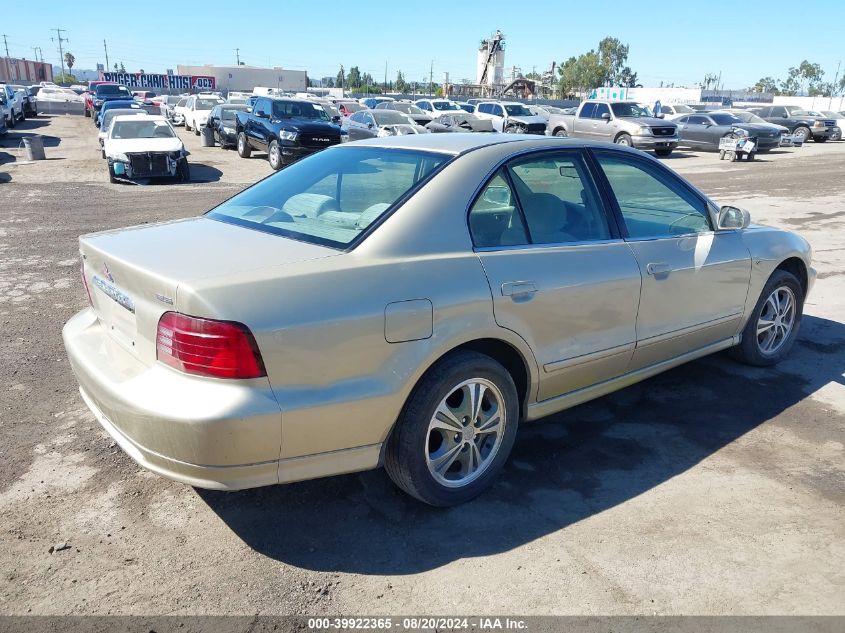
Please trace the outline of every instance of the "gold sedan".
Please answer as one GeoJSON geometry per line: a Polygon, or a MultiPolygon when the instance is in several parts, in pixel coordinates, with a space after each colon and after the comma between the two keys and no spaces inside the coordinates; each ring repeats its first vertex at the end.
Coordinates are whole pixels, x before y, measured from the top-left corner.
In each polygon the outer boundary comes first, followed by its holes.
{"type": "Polygon", "coordinates": [[[445,134],[388,137],[339,146],[315,154],[254,185],[201,217],[84,236],[79,243],[90,306],[66,323],[63,339],[84,400],[116,442],[143,467],[176,480],[204,488],[239,489],[375,468],[383,464],[397,486],[427,503],[444,506],[467,501],[489,487],[509,455],[520,421],[537,419],[608,393],[695,358],[731,347],[737,359],[759,366],[775,364],[790,350],[799,328],[803,304],[815,278],[807,241],[792,233],[750,224],[747,211],[718,205],[664,165],[636,150],[578,140],[514,135],[445,134]]]}

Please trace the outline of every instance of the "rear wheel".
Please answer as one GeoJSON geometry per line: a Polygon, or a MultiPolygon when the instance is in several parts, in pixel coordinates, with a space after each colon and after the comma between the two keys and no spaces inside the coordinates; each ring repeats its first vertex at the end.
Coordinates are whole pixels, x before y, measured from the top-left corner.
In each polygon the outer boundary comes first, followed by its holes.
{"type": "Polygon", "coordinates": [[[630,135],[623,133],[616,138],[615,143],[623,146],[632,147],[632,140],[630,135]]]}
{"type": "Polygon", "coordinates": [[[237,151],[238,155],[242,158],[249,158],[251,155],[251,148],[248,143],[244,132],[239,132],[237,138],[237,151]]]}
{"type": "Polygon", "coordinates": [[[388,441],[385,456],[385,468],[396,485],[423,502],[437,506],[449,506],[469,501],[490,486],[508,458],[515,438],[519,414],[518,395],[512,377],[500,364],[488,356],[474,352],[460,352],[447,357],[435,365],[418,384],[405,407],[388,441]]]}
{"type": "Polygon", "coordinates": [[[559,137],[566,137],[568,136],[566,130],[562,128],[555,130],[554,135],[554,136],[559,137]]]}
{"type": "Polygon", "coordinates": [[[278,171],[282,166],[282,161],[281,150],[278,142],[274,140],[270,144],[268,150],[268,160],[272,169],[278,171]]]}
{"type": "Polygon", "coordinates": [[[179,166],[178,170],[178,174],[180,181],[185,182],[190,182],[190,167],[188,162],[186,158],[183,158],[179,166]]]}
{"type": "Polygon", "coordinates": [[[741,362],[755,366],[769,366],[780,362],[790,350],[797,335],[803,312],[804,293],[799,280],[791,273],[777,269],[768,280],[752,313],[742,333],[742,339],[740,344],[731,349],[731,355],[741,362]]]}

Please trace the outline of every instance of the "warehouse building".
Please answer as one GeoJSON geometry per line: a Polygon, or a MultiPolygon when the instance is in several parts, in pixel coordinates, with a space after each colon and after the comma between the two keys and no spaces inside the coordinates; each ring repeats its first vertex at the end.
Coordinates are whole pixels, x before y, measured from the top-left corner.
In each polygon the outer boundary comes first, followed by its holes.
{"type": "Polygon", "coordinates": [[[53,81],[53,71],[52,64],[30,60],[8,57],[0,57],[0,82],[5,82],[17,84],[34,84],[44,81],[53,81]]]}
{"type": "Polygon", "coordinates": [[[203,65],[198,66],[186,65],[177,65],[177,74],[181,75],[204,76],[211,76],[216,78],[217,89],[235,91],[246,91],[250,92],[256,87],[276,88],[284,91],[299,92],[307,91],[307,71],[285,69],[280,67],[268,68],[244,65],[232,66],[225,66],[203,65]]]}

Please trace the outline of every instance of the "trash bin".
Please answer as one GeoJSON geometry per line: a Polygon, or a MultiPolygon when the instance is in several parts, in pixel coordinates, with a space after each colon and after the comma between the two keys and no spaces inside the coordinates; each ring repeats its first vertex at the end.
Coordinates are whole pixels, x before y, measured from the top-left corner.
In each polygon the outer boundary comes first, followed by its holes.
{"type": "Polygon", "coordinates": [[[24,148],[26,153],[27,159],[31,161],[40,160],[44,160],[46,159],[43,142],[41,138],[37,136],[33,136],[23,139],[24,148]]]}
{"type": "Polygon", "coordinates": [[[206,126],[201,129],[201,147],[213,147],[215,144],[214,136],[214,132],[212,128],[206,126]]]}

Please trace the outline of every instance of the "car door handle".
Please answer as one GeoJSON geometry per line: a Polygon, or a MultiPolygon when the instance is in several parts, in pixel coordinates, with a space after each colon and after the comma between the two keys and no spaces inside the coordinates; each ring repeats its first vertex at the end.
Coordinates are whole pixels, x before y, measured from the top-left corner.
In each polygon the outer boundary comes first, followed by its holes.
{"type": "Polygon", "coordinates": [[[649,263],[646,268],[648,274],[656,277],[667,276],[672,270],[670,265],[665,263],[649,263]]]}
{"type": "Polygon", "coordinates": [[[502,295],[514,297],[528,295],[535,293],[537,290],[536,285],[530,281],[519,281],[517,282],[506,282],[502,284],[501,289],[502,295]]]}

